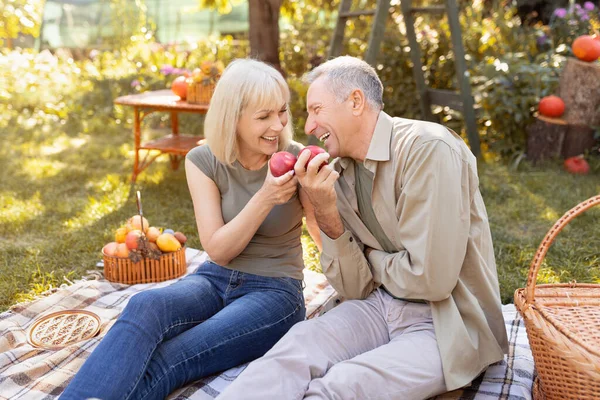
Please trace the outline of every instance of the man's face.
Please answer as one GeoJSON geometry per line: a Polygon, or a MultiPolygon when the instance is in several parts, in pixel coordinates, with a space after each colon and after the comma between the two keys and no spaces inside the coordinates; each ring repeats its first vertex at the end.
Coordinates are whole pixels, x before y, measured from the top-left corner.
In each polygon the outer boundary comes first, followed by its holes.
{"type": "Polygon", "coordinates": [[[340,103],[336,100],[335,96],[328,87],[328,82],[326,77],[320,77],[311,84],[308,90],[307,97],[307,106],[308,116],[305,126],[305,133],[308,135],[314,135],[324,144],[329,154],[333,157],[342,157],[347,155],[347,142],[354,132],[353,125],[354,118],[349,100],[340,103]]]}

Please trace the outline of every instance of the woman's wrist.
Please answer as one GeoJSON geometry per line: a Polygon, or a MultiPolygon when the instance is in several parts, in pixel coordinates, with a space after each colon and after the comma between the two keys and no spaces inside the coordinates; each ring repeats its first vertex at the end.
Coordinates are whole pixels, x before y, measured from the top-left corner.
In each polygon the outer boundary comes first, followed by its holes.
{"type": "Polygon", "coordinates": [[[270,198],[263,188],[260,188],[251,199],[250,202],[254,203],[257,207],[264,208],[267,212],[271,210],[274,206],[275,205],[270,198]]]}

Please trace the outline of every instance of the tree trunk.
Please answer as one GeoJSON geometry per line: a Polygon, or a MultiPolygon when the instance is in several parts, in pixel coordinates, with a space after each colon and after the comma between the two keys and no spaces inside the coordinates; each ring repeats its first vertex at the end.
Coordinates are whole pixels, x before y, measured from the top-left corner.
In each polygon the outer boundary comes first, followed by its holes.
{"type": "Polygon", "coordinates": [[[567,134],[568,126],[565,120],[548,118],[543,116],[537,116],[535,122],[527,128],[527,158],[534,162],[550,158],[560,157],[562,154],[563,143],[567,134]]]}
{"type": "Polygon", "coordinates": [[[566,109],[563,117],[569,124],[578,125],[586,125],[591,127],[600,125],[600,67],[595,63],[590,63],[581,61],[574,58],[569,58],[560,76],[559,92],[559,96],[565,103],[566,109]]]}
{"type": "Polygon", "coordinates": [[[267,63],[271,65],[281,72],[282,72],[279,56],[279,17],[282,0],[249,0],[249,28],[250,50],[251,56],[267,63]]]}

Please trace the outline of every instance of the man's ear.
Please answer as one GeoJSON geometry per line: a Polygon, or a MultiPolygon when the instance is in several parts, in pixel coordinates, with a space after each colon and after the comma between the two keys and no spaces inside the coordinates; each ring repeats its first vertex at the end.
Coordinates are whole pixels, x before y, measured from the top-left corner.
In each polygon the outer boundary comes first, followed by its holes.
{"type": "Polygon", "coordinates": [[[353,115],[358,116],[362,114],[366,106],[366,98],[363,91],[359,89],[356,89],[351,93],[349,98],[352,110],[353,115]]]}

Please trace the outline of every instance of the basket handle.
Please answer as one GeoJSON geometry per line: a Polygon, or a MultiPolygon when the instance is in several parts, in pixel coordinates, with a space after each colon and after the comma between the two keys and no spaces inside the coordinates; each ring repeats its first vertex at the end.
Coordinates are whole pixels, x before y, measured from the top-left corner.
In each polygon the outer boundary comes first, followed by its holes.
{"type": "Polygon", "coordinates": [[[530,266],[527,284],[526,299],[527,304],[533,304],[534,295],[538,272],[543,261],[551,245],[558,234],[566,225],[576,217],[594,206],[600,204],[600,194],[582,202],[565,213],[553,226],[546,235],[538,248],[530,266]]]}

